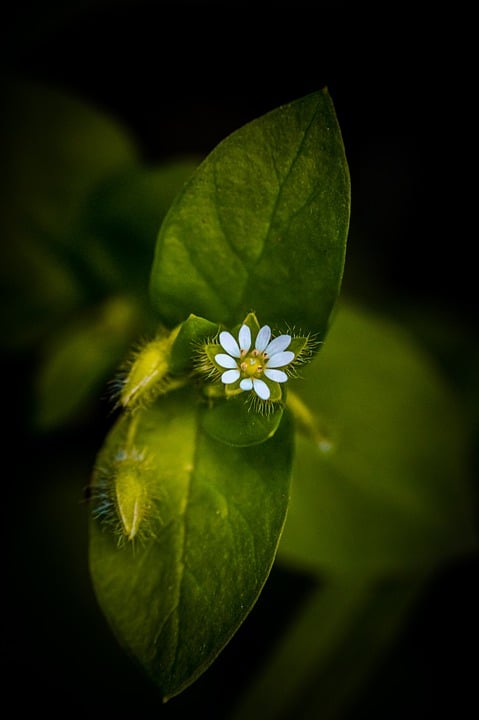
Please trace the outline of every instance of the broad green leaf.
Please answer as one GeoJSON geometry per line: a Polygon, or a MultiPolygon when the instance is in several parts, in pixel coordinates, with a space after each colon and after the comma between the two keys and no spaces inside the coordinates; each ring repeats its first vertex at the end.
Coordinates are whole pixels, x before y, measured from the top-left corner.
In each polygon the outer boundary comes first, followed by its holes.
{"type": "Polygon", "coordinates": [[[210,435],[221,442],[236,446],[246,446],[259,444],[272,437],[278,428],[283,414],[283,406],[279,404],[264,413],[256,412],[252,409],[250,400],[243,393],[239,396],[222,401],[210,408],[204,407],[202,413],[202,427],[210,435]]]}
{"type": "Polygon", "coordinates": [[[428,568],[478,546],[472,513],[468,434],[458,402],[432,361],[402,328],[383,318],[342,303],[323,349],[310,366],[303,369],[303,380],[296,383],[295,390],[313,415],[309,438],[301,434],[297,437],[291,501],[280,553],[283,560],[319,573],[328,570],[346,573],[392,573],[428,568]]]}
{"type": "Polygon", "coordinates": [[[74,258],[78,252],[75,225],[86,198],[93,188],[108,177],[138,163],[137,151],[124,129],[100,111],[58,89],[22,80],[6,81],[2,88],[2,111],[0,119],[0,232],[2,236],[0,274],[7,296],[2,315],[3,347],[16,347],[33,342],[84,302],[85,288],[75,275],[74,258]]]}
{"type": "Polygon", "coordinates": [[[81,418],[83,413],[91,402],[98,399],[98,395],[113,376],[131,344],[142,328],[142,316],[141,309],[135,300],[126,296],[111,297],[57,331],[55,338],[47,343],[35,378],[34,397],[34,423],[40,430],[50,430],[62,424],[69,423],[81,418]]]}
{"type": "Polygon", "coordinates": [[[173,326],[192,313],[232,328],[253,310],[261,324],[295,327],[299,331],[325,334],[342,278],[349,217],[349,175],[340,131],[331,98],[325,89],[280,107],[242,127],[220,143],[203,162],[173,204],[159,232],[150,281],[150,292],[153,305],[165,323],[173,326]]]}
{"type": "Polygon", "coordinates": [[[292,427],[287,414],[273,438],[259,446],[236,448],[217,442],[201,429],[199,407],[191,390],[185,388],[163,397],[148,409],[118,419],[100,451],[92,487],[93,506],[90,533],[90,568],[97,598],[120,643],[132,654],[159,687],[165,699],[180,693],[207,669],[251,610],[271,570],[289,499],[289,481],[292,458],[292,427]]]}

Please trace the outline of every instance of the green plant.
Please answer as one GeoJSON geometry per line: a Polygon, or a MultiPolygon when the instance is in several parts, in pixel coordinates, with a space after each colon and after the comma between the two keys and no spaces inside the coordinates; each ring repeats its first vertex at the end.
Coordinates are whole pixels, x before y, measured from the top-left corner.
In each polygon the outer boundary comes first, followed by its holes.
{"type": "Polygon", "coordinates": [[[2,211],[5,233],[14,240],[2,265],[12,302],[4,319],[6,352],[38,352],[33,384],[35,433],[54,433],[84,418],[107,386],[114,415],[94,462],[88,504],[91,581],[101,608],[120,644],[144,669],[164,700],[183,694],[212,665],[252,611],[275,564],[308,579],[307,592],[285,627],[277,627],[270,652],[235,702],[234,718],[339,717],[389,644],[437,567],[478,547],[470,491],[469,437],[460,404],[430,359],[405,329],[340,295],[349,223],[349,174],[340,130],[329,92],[321,90],[282,106],[236,130],[203,159],[184,158],[159,168],[144,168],[134,143],[118,126],[78,101],[46,88],[12,83],[7,92],[6,138],[12,161],[2,211]]]}
{"type": "Polygon", "coordinates": [[[155,339],[137,353],[121,384],[120,403],[124,409],[99,456],[93,484],[94,510],[91,531],[91,571],[99,601],[119,637],[140,661],[167,698],[178,694],[208,667],[250,612],[269,574],[281,535],[289,501],[293,454],[293,424],[288,412],[289,376],[295,364],[310,360],[325,336],[342,277],[349,212],[349,179],[339,130],[329,95],[323,91],[284,106],[247,125],[222,142],[202,163],[176,199],[161,225],[151,274],[150,293],[161,326],[155,339]],[[277,329],[272,340],[270,324],[277,329]]]}

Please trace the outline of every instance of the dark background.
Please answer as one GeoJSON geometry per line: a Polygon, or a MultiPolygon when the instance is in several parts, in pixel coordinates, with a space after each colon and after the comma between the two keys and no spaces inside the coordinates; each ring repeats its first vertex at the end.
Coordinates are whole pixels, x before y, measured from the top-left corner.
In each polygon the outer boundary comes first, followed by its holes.
{"type": "Polygon", "coordinates": [[[21,2],[3,12],[0,57],[7,72],[13,69],[72,90],[115,116],[133,132],[143,149],[145,160],[155,162],[187,152],[207,154],[225,136],[249,120],[278,106],[327,85],[341,125],[352,177],[352,212],[347,281],[366,294],[373,278],[388,302],[411,295],[429,303],[441,302],[474,322],[477,305],[471,231],[474,214],[473,113],[473,53],[468,15],[458,7],[455,13],[445,10],[422,18],[404,3],[388,4],[388,13],[350,3],[260,3],[151,2],[127,0],[77,0],[73,2],[21,2]]]}
{"type": "MultiPolygon", "coordinates": [[[[106,2],[20,3],[3,12],[1,38],[2,73],[18,73],[66,88],[115,116],[136,136],[146,161],[154,164],[179,154],[206,154],[230,132],[267,111],[327,85],[343,132],[352,181],[352,218],[343,290],[411,327],[434,353],[461,392],[471,376],[471,358],[477,357],[477,304],[475,247],[474,144],[471,20],[460,7],[421,14],[417,8],[388,2],[381,11],[344,3],[179,3],[106,2]],[[442,345],[420,319],[432,312],[445,319],[442,345]]],[[[42,556],[44,526],[39,517],[30,533],[38,538],[42,574],[16,567],[16,581],[27,593],[6,620],[13,638],[11,654],[5,653],[5,671],[19,683],[14,699],[18,709],[32,704],[59,717],[73,710],[123,710],[141,717],[156,711],[158,695],[121,654],[99,615],[76,616],[77,606],[65,604],[79,589],[59,560],[42,556]]],[[[476,707],[477,636],[474,624],[477,613],[477,558],[464,559],[437,576],[371,688],[367,688],[350,718],[430,718],[445,708],[453,718],[467,717],[476,707]]],[[[197,685],[211,700],[208,717],[223,717],[218,708],[241,678],[234,677],[238,664],[249,664],[249,652],[260,656],[263,643],[287,610],[270,606],[279,591],[286,595],[292,579],[276,569],[248,623],[226,651],[220,668],[213,667],[197,685]]],[[[33,446],[43,473],[62,458],[51,459],[52,441],[46,439],[33,446]]],[[[14,500],[21,528],[22,507],[34,508],[40,482],[14,500]]],[[[63,449],[66,458],[77,439],[66,433],[63,449]]],[[[72,549],[69,555],[84,563],[80,550],[72,549]]],[[[92,436],[89,451],[94,454],[96,436],[92,436]]],[[[306,581],[298,578],[299,595],[306,581]]],[[[89,585],[85,567],[81,578],[89,585]]]]}

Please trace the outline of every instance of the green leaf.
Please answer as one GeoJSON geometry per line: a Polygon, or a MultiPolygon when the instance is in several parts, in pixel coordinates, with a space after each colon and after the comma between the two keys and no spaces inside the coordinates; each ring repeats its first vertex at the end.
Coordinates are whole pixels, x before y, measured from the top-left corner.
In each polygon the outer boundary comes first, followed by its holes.
{"type": "Polygon", "coordinates": [[[98,400],[98,395],[123,359],[131,343],[141,329],[142,316],[141,309],[132,298],[125,296],[111,297],[58,330],[56,337],[47,343],[35,378],[34,389],[34,422],[37,428],[48,431],[62,424],[73,422],[80,419],[90,403],[98,400]]]}
{"type": "Polygon", "coordinates": [[[426,585],[426,579],[421,577],[387,583],[358,578],[346,578],[332,576],[309,593],[262,666],[257,671],[231,716],[230,720],[240,720],[251,717],[260,717],[264,720],[276,720],[289,717],[340,720],[354,705],[354,701],[397,637],[411,609],[426,585]]]}
{"type": "Polygon", "coordinates": [[[331,571],[354,574],[377,573],[387,574],[429,568],[477,547],[470,479],[469,437],[462,412],[456,398],[430,358],[403,329],[392,322],[342,302],[323,349],[303,372],[303,379],[294,386],[306,409],[299,423],[310,433],[297,436],[291,501],[280,551],[283,560],[316,573],[331,571]]]}
{"type": "Polygon", "coordinates": [[[164,323],[174,326],[192,312],[232,328],[253,309],[262,324],[296,327],[306,333],[324,334],[339,291],[342,276],[349,219],[350,197],[349,175],[340,131],[330,95],[325,90],[316,92],[276,109],[244,126],[220,143],[200,166],[173,204],[159,232],[150,281],[151,301],[164,323]]]}
{"type": "Polygon", "coordinates": [[[202,430],[199,420],[199,407],[189,389],[182,389],[162,398],[146,410],[118,419],[99,454],[92,489],[92,516],[90,528],[90,568],[97,598],[120,643],[132,654],[159,687],[165,699],[180,693],[207,669],[250,612],[271,570],[289,499],[289,481],[292,458],[292,425],[287,414],[274,437],[260,446],[237,448],[218,443],[202,430]]]}
{"type": "Polygon", "coordinates": [[[78,260],[102,288],[106,286],[112,291],[134,291],[144,302],[146,308],[149,304],[148,279],[158,230],[175,197],[193,173],[200,161],[192,158],[178,158],[162,165],[151,167],[129,167],[100,183],[90,194],[84,206],[81,218],[77,244],[78,260]]]}
{"type": "Polygon", "coordinates": [[[137,150],[124,129],[97,109],[58,89],[22,80],[7,81],[2,87],[2,106],[0,134],[1,180],[0,197],[0,232],[1,238],[0,277],[9,302],[2,303],[2,346],[14,348],[33,343],[85,302],[86,289],[77,276],[72,260],[77,250],[76,222],[90,190],[107,178],[138,162],[137,150]]]}
{"type": "Polygon", "coordinates": [[[137,164],[139,157],[135,146],[125,129],[98,109],[90,106],[81,99],[54,87],[21,80],[16,80],[5,84],[3,101],[1,145],[4,156],[2,180],[6,205],[10,215],[38,232],[47,233],[51,238],[68,244],[70,239],[65,231],[93,187],[119,171],[137,164]]]}
{"type": "Polygon", "coordinates": [[[276,404],[266,411],[262,412],[257,412],[252,409],[250,400],[242,392],[240,396],[221,401],[216,405],[210,408],[206,407],[202,411],[201,417],[203,429],[212,437],[224,443],[235,446],[246,446],[259,444],[272,437],[278,428],[283,414],[283,406],[276,404]]]}
{"type": "Polygon", "coordinates": [[[179,326],[178,333],[170,350],[169,363],[170,372],[174,374],[180,374],[186,371],[190,371],[195,362],[198,349],[200,343],[204,343],[213,338],[218,334],[219,326],[205,319],[192,314],[179,326]]]}
{"type": "Polygon", "coordinates": [[[0,279],[4,299],[0,305],[0,325],[2,329],[0,344],[2,348],[14,351],[31,346],[40,340],[59,323],[64,322],[66,318],[77,311],[86,302],[85,293],[73,268],[65,264],[62,259],[53,254],[43,241],[21,230],[9,231],[5,217],[0,220],[0,226],[4,233],[5,242],[0,243],[0,279]]]}

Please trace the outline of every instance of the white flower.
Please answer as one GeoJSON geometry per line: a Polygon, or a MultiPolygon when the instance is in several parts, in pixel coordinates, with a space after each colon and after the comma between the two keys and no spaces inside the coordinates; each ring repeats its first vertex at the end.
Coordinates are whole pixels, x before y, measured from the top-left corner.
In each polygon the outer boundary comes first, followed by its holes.
{"type": "Polygon", "coordinates": [[[285,383],[288,378],[287,374],[279,368],[286,368],[295,358],[295,352],[285,350],[291,344],[291,336],[286,334],[281,335],[271,340],[271,328],[266,325],[260,328],[256,338],[254,347],[251,351],[252,340],[250,328],[244,324],[240,328],[237,341],[232,334],[226,331],[221,332],[219,336],[220,345],[227,352],[215,354],[215,363],[226,370],[221,374],[221,381],[228,385],[239,381],[239,388],[244,391],[253,390],[260,399],[265,400],[270,399],[271,391],[262,376],[275,383],[285,383]]]}

